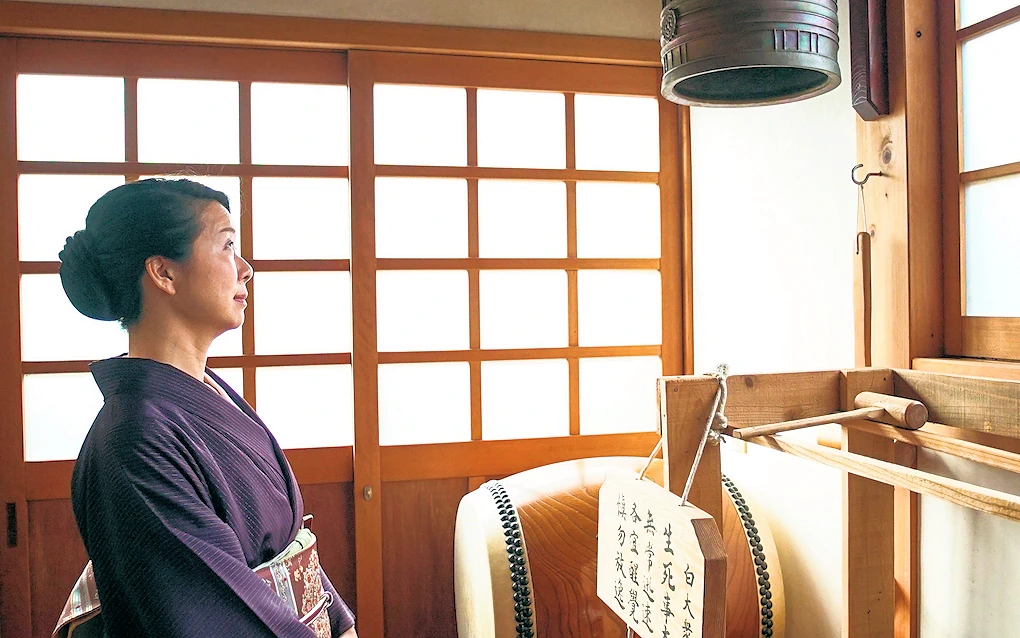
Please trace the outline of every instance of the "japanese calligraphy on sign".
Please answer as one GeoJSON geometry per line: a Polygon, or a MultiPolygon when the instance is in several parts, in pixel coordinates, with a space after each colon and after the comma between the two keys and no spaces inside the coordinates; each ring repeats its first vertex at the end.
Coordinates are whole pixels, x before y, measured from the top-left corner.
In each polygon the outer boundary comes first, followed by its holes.
{"type": "Polygon", "coordinates": [[[598,531],[597,594],[641,638],[703,638],[706,558],[692,524],[692,518],[703,519],[708,515],[691,505],[681,506],[679,497],[631,472],[609,473],[600,491],[598,531]]]}

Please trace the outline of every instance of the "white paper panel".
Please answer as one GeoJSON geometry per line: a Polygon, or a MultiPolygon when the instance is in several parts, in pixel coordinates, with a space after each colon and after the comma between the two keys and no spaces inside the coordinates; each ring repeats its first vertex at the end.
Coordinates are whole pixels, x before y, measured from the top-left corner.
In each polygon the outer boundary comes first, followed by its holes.
{"type": "Polygon", "coordinates": [[[1018,0],[959,0],[959,14],[960,28],[966,27],[998,14],[1019,5],[1018,0]]]}
{"type": "Polygon", "coordinates": [[[19,75],[17,79],[17,133],[18,159],[24,161],[123,162],[125,158],[124,78],[48,75],[19,75]]]}
{"type": "Polygon", "coordinates": [[[322,366],[272,367],[256,369],[257,405],[258,413],[283,448],[309,448],[353,445],[353,379],[351,365],[326,365],[322,366]]]}
{"type": "Polygon", "coordinates": [[[1020,100],[1020,83],[1011,80],[1015,77],[1015,62],[1020,56],[1020,22],[1015,22],[963,43],[961,57],[962,130],[963,142],[964,170],[971,170],[1020,161],[1020,120],[1016,116],[1020,100]]]}
{"type": "Polygon", "coordinates": [[[230,164],[239,162],[239,90],[237,82],[170,79],[143,79],[138,79],[138,155],[140,161],[203,164],[230,164]]]}
{"type": "Polygon", "coordinates": [[[480,166],[531,168],[564,168],[566,155],[565,116],[565,99],[562,93],[479,89],[477,93],[478,147],[478,162],[480,166]]]}
{"type": "Polygon", "coordinates": [[[585,271],[578,272],[578,341],[580,346],[627,345],[652,345],[661,343],[661,280],[658,271],[644,270],[623,270],[585,271]]]}
{"type": "Polygon", "coordinates": [[[90,373],[28,374],[24,378],[23,392],[25,452],[25,461],[69,460],[77,458],[82,444],[96,416],[103,405],[103,397],[90,373]]]}
{"type": "Polygon", "coordinates": [[[253,178],[252,190],[253,255],[257,259],[277,260],[296,259],[349,259],[351,252],[349,183],[347,179],[331,178],[253,178]]]}
{"type": "Polygon", "coordinates": [[[348,90],[346,86],[307,84],[256,83],[251,85],[251,127],[252,161],[256,164],[340,166],[349,164],[350,131],[348,90]]]}
{"type": "Polygon", "coordinates": [[[454,258],[467,257],[467,182],[461,179],[417,178],[377,178],[376,183],[376,248],[378,257],[407,258],[454,258]]]}
{"type": "Polygon", "coordinates": [[[656,431],[658,427],[657,390],[657,381],[662,372],[660,357],[613,357],[583,359],[579,361],[580,416],[580,434],[599,434],[656,431]]]}
{"type": "Polygon", "coordinates": [[[448,363],[392,364],[380,365],[378,374],[379,434],[381,445],[398,445],[470,441],[470,368],[467,362],[448,363]]]}
{"type": "Polygon", "coordinates": [[[413,351],[464,350],[469,347],[468,277],[466,271],[378,271],[377,276],[377,319],[379,351],[413,351]]]}
{"type": "Polygon", "coordinates": [[[351,279],[349,272],[263,272],[255,276],[255,353],[262,354],[350,353],[352,348],[351,279]]]}
{"type": "Polygon", "coordinates": [[[243,397],[244,393],[244,385],[243,380],[244,378],[243,369],[239,368],[210,368],[217,375],[239,395],[243,397]]]}
{"type": "Polygon", "coordinates": [[[1020,251],[1016,250],[1020,242],[1020,174],[967,185],[964,191],[966,314],[970,316],[996,316],[1013,317],[1020,316],[1020,251]]]}
{"type": "Polygon", "coordinates": [[[124,183],[124,176],[86,175],[40,175],[31,174],[18,176],[18,212],[19,258],[24,261],[57,261],[57,255],[63,248],[67,238],[85,227],[87,213],[96,200],[110,190],[124,183]]]}
{"type": "Polygon", "coordinates": [[[26,361],[81,360],[96,360],[119,355],[127,352],[127,335],[118,322],[102,322],[85,317],[75,309],[67,298],[57,274],[32,274],[21,276],[21,329],[22,359],[26,361]]]}
{"type": "MultiPolygon", "coordinates": [[[[213,341],[208,352],[208,356],[212,357],[217,356],[238,356],[242,354],[242,329],[238,327],[222,334],[213,341]]],[[[247,321],[249,310],[245,309],[245,315],[247,321]]]]}
{"type": "Polygon", "coordinates": [[[553,181],[497,180],[479,180],[478,224],[479,228],[479,255],[484,258],[561,258],[567,256],[566,219],[566,183],[553,181]]]}
{"type": "Polygon", "coordinates": [[[481,363],[482,421],[482,432],[484,440],[496,440],[569,436],[569,373],[567,360],[551,360],[509,361],[487,361],[481,363]]]}
{"type": "Polygon", "coordinates": [[[659,187],[655,184],[594,182],[578,182],[576,187],[577,199],[577,253],[579,258],[659,258],[661,253],[661,239],[660,228],[661,210],[659,187]]]}
{"type": "Polygon", "coordinates": [[[565,271],[520,270],[516,271],[481,271],[479,277],[481,347],[487,349],[564,347],[568,345],[567,291],[567,276],[565,271]]]}
{"type": "Polygon", "coordinates": [[[375,162],[381,164],[447,166],[465,166],[467,155],[467,105],[465,88],[375,84],[374,94],[375,162]]]}
{"type": "Polygon", "coordinates": [[[658,99],[651,97],[642,97],[584,94],[575,96],[575,125],[576,165],[578,169],[637,171],[659,171],[659,160],[658,99]]]}

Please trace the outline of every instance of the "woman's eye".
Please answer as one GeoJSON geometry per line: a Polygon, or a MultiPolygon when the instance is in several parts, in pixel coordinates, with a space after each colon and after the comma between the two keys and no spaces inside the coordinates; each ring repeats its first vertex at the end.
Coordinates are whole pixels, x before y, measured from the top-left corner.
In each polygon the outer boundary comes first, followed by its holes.
{"type": "Polygon", "coordinates": [[[234,249],[235,244],[234,240],[229,240],[226,245],[225,248],[232,250],[234,249]]]}

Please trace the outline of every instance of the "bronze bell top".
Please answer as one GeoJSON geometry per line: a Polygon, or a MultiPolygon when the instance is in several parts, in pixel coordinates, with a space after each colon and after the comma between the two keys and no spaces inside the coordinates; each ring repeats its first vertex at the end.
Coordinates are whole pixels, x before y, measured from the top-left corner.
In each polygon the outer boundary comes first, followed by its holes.
{"type": "Polygon", "coordinates": [[[841,78],[837,61],[838,39],[837,6],[835,0],[670,0],[665,2],[660,16],[663,75],[660,93],[668,100],[692,106],[754,106],[792,102],[824,93],[839,85],[841,78]]]}

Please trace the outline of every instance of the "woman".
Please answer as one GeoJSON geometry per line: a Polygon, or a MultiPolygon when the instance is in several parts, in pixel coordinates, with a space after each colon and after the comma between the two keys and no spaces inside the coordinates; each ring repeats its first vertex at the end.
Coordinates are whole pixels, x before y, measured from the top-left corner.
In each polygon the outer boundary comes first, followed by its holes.
{"type": "MultiPolygon", "coordinates": [[[[92,563],[108,637],[316,636],[252,569],[278,555],[294,540],[302,520],[303,504],[295,478],[276,440],[247,403],[206,367],[208,347],[218,335],[242,325],[252,267],[237,253],[226,195],[190,180],[151,179],[126,184],[105,194],[90,208],[85,229],[74,234],[60,254],[62,283],[69,300],[84,315],[101,320],[119,320],[130,336],[127,355],[93,363],[90,368],[106,400],[83,445],[73,473],[72,503],[79,530],[92,563]]],[[[328,635],[355,638],[354,617],[319,567],[314,575],[331,599],[328,635]]]]}

